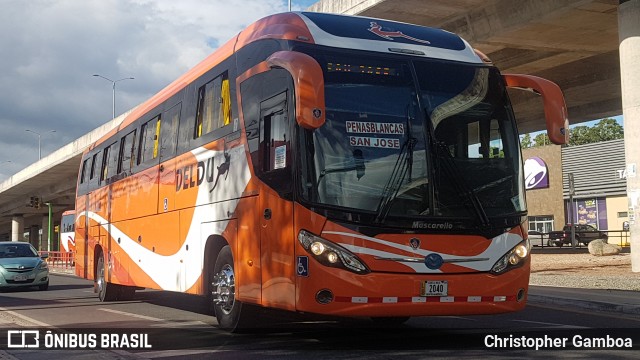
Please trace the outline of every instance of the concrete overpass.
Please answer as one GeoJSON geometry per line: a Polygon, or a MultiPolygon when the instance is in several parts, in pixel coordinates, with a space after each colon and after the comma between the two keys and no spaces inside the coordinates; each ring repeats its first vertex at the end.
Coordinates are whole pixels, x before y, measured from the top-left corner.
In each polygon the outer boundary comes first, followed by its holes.
{"type": "Polygon", "coordinates": [[[23,240],[23,234],[28,233],[27,237],[35,244],[32,240],[38,238],[39,231],[42,230],[42,237],[40,241],[40,249],[48,250],[48,207],[47,202],[51,204],[54,222],[59,223],[62,212],[74,208],[76,180],[83,151],[95,141],[121,123],[129,111],[86,134],[10,177],[0,184],[0,241],[16,239],[23,240]],[[30,197],[38,197],[40,205],[39,209],[30,206],[30,197]]]}
{"type": "MultiPolygon", "coordinates": [[[[640,155],[632,155],[631,144],[636,144],[640,133],[640,94],[640,79],[640,71],[635,70],[640,62],[640,0],[430,0],[322,0],[309,7],[310,11],[350,14],[384,18],[442,28],[457,33],[490,57],[503,72],[534,74],[553,80],[563,89],[568,104],[570,123],[576,123],[623,113],[623,96],[626,100],[625,108],[625,133],[627,137],[627,163],[640,163],[640,155]],[[621,85],[621,70],[627,81],[621,85]],[[623,64],[629,64],[621,68],[621,51],[623,64]]],[[[14,235],[20,236],[24,227],[42,227],[45,209],[33,209],[24,206],[31,196],[40,195],[43,201],[51,201],[58,215],[63,209],[71,207],[77,171],[82,150],[101,134],[119,123],[120,117],[23,170],[0,185],[0,240],[14,235]]],[[[540,100],[521,92],[511,92],[521,134],[543,129],[540,100]]],[[[640,189],[640,183],[633,183],[629,189],[632,194],[640,189]]],[[[636,271],[640,271],[640,258],[636,271]]]]}
{"type": "MultiPolygon", "coordinates": [[[[612,0],[446,0],[346,0],[342,1],[322,0],[312,6],[310,10],[322,12],[339,13],[383,18],[441,28],[458,34],[489,57],[503,73],[516,73],[533,74],[552,80],[558,84],[565,94],[571,123],[587,121],[622,114],[618,28],[618,1],[612,0]]],[[[538,99],[525,93],[515,91],[510,93],[518,119],[520,133],[526,133],[541,129],[542,109],[538,99]]]]}

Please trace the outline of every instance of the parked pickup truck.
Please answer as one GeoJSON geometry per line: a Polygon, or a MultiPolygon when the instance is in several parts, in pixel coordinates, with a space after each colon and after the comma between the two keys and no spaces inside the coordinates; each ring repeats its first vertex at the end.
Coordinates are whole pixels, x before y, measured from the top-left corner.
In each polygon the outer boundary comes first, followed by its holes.
{"type": "MultiPolygon", "coordinates": [[[[577,242],[586,245],[593,240],[599,239],[608,240],[608,235],[604,232],[600,231],[591,225],[583,225],[577,224],[575,227],[575,237],[577,242]]],[[[547,234],[549,237],[547,241],[547,246],[556,246],[561,247],[565,244],[571,244],[571,223],[564,226],[562,231],[553,231],[547,234]]]]}

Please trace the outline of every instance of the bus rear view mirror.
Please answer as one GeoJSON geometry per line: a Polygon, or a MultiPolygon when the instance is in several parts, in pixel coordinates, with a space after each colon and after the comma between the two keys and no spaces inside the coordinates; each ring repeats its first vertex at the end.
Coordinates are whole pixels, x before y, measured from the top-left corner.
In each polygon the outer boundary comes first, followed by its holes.
{"type": "Polygon", "coordinates": [[[544,110],[546,122],[547,134],[552,143],[560,145],[567,144],[569,140],[569,125],[565,100],[561,90],[556,84],[548,80],[538,77],[530,75],[514,74],[504,74],[503,77],[507,87],[531,91],[543,97],[544,110]]]}
{"type": "Polygon", "coordinates": [[[304,128],[312,130],[321,127],[325,121],[324,79],[322,70],[319,64],[310,56],[302,53],[291,51],[278,51],[273,54],[266,60],[270,67],[279,67],[283,68],[289,72],[293,78],[295,95],[296,111],[296,119],[299,125],[304,128]]]}

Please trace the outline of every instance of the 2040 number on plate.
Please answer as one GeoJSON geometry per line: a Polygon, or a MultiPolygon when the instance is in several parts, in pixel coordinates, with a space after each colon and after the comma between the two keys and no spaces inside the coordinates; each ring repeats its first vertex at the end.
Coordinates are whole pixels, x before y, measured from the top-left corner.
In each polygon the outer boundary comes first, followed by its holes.
{"type": "Polygon", "coordinates": [[[421,296],[448,296],[448,281],[423,281],[422,287],[421,296]]]}

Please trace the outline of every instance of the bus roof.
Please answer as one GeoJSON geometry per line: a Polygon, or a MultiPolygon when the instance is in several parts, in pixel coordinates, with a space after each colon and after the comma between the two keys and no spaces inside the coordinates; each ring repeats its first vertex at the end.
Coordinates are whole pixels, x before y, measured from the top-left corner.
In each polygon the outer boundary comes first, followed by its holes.
{"type": "Polygon", "coordinates": [[[120,125],[95,142],[87,151],[92,149],[121,129],[127,126],[168,99],[210,69],[217,65],[248,44],[262,39],[277,39],[297,41],[339,48],[364,50],[388,53],[397,53],[472,63],[483,63],[481,59],[468,43],[455,34],[444,30],[376,18],[307,12],[290,12],[267,16],[257,21],[247,27],[183,75],[133,110],[120,125]]]}

